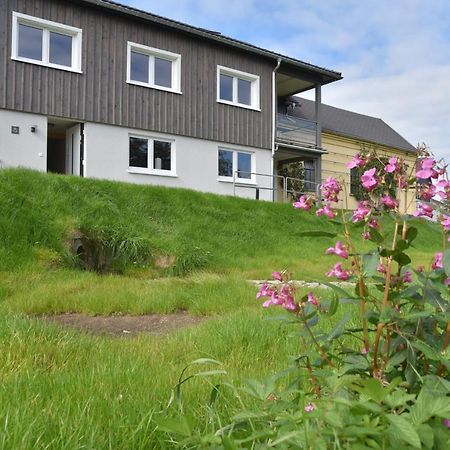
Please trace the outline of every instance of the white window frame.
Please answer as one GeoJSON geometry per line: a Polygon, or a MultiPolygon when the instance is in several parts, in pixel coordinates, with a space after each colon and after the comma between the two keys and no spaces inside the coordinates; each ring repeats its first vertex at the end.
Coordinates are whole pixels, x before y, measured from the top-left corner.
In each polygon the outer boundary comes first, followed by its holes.
{"type": "Polygon", "coordinates": [[[256,75],[244,72],[219,65],[217,67],[217,102],[219,103],[231,105],[254,110],[261,111],[260,106],[260,77],[256,75]],[[220,98],[220,75],[225,75],[233,78],[233,85],[232,92],[233,100],[231,101],[225,100],[220,98]],[[249,105],[238,102],[238,79],[242,79],[251,83],[251,101],[249,105]]]}
{"type": "Polygon", "coordinates": [[[132,133],[128,134],[128,139],[127,143],[128,147],[127,155],[128,159],[128,172],[130,173],[154,175],[170,177],[177,177],[176,168],[176,145],[174,139],[161,138],[153,135],[147,135],[132,133]],[[129,166],[130,150],[130,138],[146,139],[148,141],[147,168],[129,166]],[[171,144],[171,170],[157,169],[153,168],[154,160],[154,141],[166,142],[171,144]]]}
{"type": "Polygon", "coordinates": [[[233,182],[233,180],[241,184],[249,184],[256,185],[256,177],[255,173],[256,163],[256,159],[255,152],[238,149],[234,149],[226,147],[219,147],[217,154],[217,171],[219,170],[218,166],[219,160],[219,151],[225,151],[232,152],[232,161],[233,165],[232,170],[232,176],[222,176],[218,174],[218,181],[227,182],[233,182]],[[238,155],[239,153],[251,155],[251,178],[242,178],[238,177],[238,155]]]}
{"type": "Polygon", "coordinates": [[[33,64],[78,73],[82,73],[82,29],[20,13],[13,11],[12,22],[12,37],[11,58],[14,60],[33,64]],[[42,53],[42,60],[38,60],[22,57],[18,55],[19,27],[20,24],[40,29],[43,31],[42,53]],[[50,50],[50,32],[54,32],[72,37],[72,64],[70,67],[49,62],[50,50]]]}
{"type": "Polygon", "coordinates": [[[182,94],[181,89],[181,55],[167,51],[159,49],[128,41],[127,44],[127,74],[126,79],[128,84],[131,84],[156,89],[173,93],[182,94]],[[149,81],[148,83],[137,81],[131,79],[131,51],[145,55],[149,57],[149,81]],[[170,88],[158,85],[154,83],[155,71],[155,57],[167,60],[172,63],[172,87],[170,88]]]}

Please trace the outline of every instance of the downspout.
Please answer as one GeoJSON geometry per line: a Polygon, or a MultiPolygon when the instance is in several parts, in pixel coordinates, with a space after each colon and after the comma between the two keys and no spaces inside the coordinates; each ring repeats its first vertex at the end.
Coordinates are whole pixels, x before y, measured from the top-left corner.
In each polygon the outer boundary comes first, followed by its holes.
{"type": "Polygon", "coordinates": [[[275,175],[274,170],[274,157],[276,149],[276,143],[275,145],[276,135],[276,122],[277,106],[276,79],[276,73],[281,65],[282,59],[278,57],[277,64],[272,73],[272,92],[273,100],[272,105],[273,109],[272,122],[272,157],[271,162],[272,184],[272,201],[275,201],[276,184],[276,180],[274,176],[275,175]]]}

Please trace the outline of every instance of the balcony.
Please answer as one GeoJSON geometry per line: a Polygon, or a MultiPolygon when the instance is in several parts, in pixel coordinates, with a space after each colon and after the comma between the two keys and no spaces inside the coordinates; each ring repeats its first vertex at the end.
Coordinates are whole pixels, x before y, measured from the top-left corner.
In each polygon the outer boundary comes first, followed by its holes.
{"type": "Polygon", "coordinates": [[[317,123],[309,120],[278,113],[277,116],[277,124],[276,141],[280,143],[295,145],[311,148],[316,148],[316,137],[317,123]]]}

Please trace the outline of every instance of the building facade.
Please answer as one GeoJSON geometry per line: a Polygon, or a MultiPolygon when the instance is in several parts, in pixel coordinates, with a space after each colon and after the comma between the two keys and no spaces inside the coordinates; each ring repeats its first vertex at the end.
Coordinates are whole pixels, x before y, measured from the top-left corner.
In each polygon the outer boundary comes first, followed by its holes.
{"type": "MultiPolygon", "coordinates": [[[[0,0],[0,167],[28,167],[36,170],[130,182],[188,188],[221,194],[232,194],[269,200],[277,198],[278,183],[274,157],[281,144],[278,140],[282,126],[277,114],[279,102],[291,95],[313,89],[316,94],[314,121],[302,130],[302,140],[286,144],[290,150],[316,153],[322,151],[320,86],[341,79],[340,74],[223,36],[219,33],[190,26],[108,1],[98,0],[0,0]]],[[[315,181],[320,182],[320,172],[318,168],[315,181]]]]}

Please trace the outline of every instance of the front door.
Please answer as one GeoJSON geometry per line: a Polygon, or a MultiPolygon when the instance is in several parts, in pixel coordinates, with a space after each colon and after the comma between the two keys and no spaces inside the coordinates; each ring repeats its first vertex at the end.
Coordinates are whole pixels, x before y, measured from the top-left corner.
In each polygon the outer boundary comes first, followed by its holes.
{"type": "Polygon", "coordinates": [[[66,174],[76,175],[79,176],[83,176],[84,172],[83,147],[83,124],[76,124],[76,125],[66,130],[66,166],[66,174]]]}

